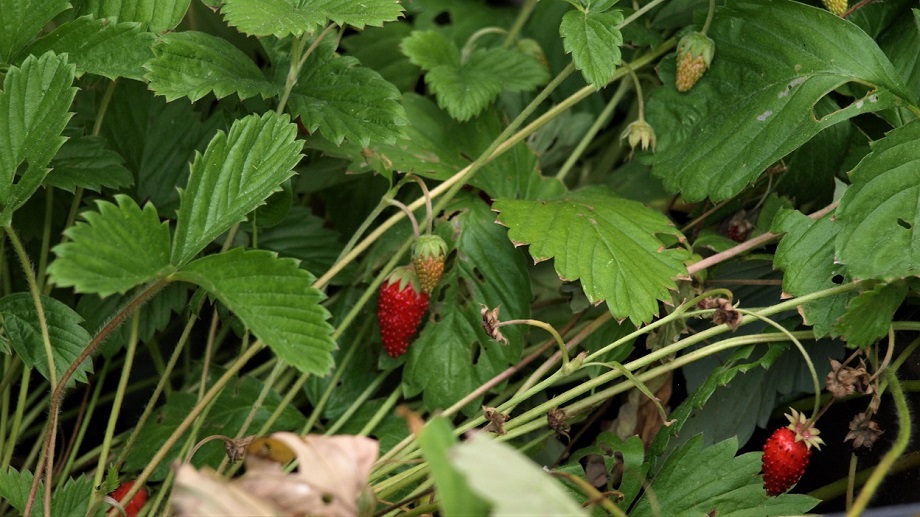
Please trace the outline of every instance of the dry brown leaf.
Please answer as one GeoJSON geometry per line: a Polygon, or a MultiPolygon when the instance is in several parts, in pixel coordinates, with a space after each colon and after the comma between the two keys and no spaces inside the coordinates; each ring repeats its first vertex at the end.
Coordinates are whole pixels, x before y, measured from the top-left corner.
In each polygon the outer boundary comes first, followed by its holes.
{"type": "Polygon", "coordinates": [[[355,436],[324,436],[316,435],[300,436],[293,433],[280,432],[253,441],[246,459],[247,473],[235,480],[224,480],[212,472],[198,472],[187,466],[179,467],[186,480],[182,485],[177,477],[177,493],[182,494],[172,502],[179,515],[265,515],[345,517],[358,515],[361,503],[369,498],[368,476],[379,452],[378,442],[370,438],[355,436]],[[297,470],[287,473],[284,466],[293,458],[298,459],[297,470]]]}

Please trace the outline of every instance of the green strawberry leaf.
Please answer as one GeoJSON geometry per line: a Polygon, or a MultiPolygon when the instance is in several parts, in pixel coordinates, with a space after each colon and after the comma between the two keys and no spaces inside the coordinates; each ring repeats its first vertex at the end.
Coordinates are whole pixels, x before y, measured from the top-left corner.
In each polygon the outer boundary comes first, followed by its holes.
{"type": "Polygon", "coordinates": [[[144,66],[149,70],[145,77],[149,82],[151,90],[171,101],[181,97],[187,97],[193,102],[212,92],[218,100],[235,93],[242,99],[260,95],[264,98],[281,93],[280,88],[268,81],[256,65],[240,50],[225,39],[201,32],[189,31],[164,34],[152,49],[156,56],[144,66]]]}
{"type": "Polygon", "coordinates": [[[803,514],[818,504],[819,500],[805,495],[785,494],[775,497],[767,496],[762,486],[762,479],[757,475],[761,467],[761,453],[748,453],[735,457],[738,448],[737,439],[733,438],[702,448],[702,435],[696,435],[670,456],[662,469],[648,487],[646,494],[654,494],[654,500],[648,495],[641,498],[631,513],[630,517],[643,517],[657,515],[704,515],[716,512],[720,516],[796,515],[803,514]]]}
{"type": "Polygon", "coordinates": [[[625,19],[620,11],[603,12],[604,8],[593,5],[588,8],[570,10],[563,16],[559,31],[563,39],[565,53],[571,53],[576,68],[581,71],[586,81],[597,89],[605,86],[621,61],[620,45],[624,42],[622,35],[617,27],[625,19]]]}
{"type": "Polygon", "coordinates": [[[836,212],[836,220],[842,226],[836,240],[836,259],[847,267],[853,278],[891,280],[917,275],[920,270],[920,188],[920,149],[916,144],[920,136],[920,122],[913,122],[890,132],[883,138],[875,142],[870,153],[850,173],[851,186],[844,195],[836,212]]]}
{"type": "MultiPolygon", "coordinates": [[[[35,369],[46,379],[50,378],[47,358],[36,308],[30,294],[24,292],[11,294],[0,299],[0,317],[2,317],[5,336],[26,367],[35,369]]],[[[48,328],[55,368],[56,379],[60,379],[65,372],[89,343],[92,337],[80,324],[84,319],[67,305],[55,299],[43,296],[41,302],[48,328]]],[[[92,373],[92,362],[87,358],[78,366],[67,385],[71,386],[76,382],[87,383],[87,373],[92,373]]]]}
{"type": "Polygon", "coordinates": [[[382,26],[384,22],[396,20],[405,9],[395,0],[226,0],[220,8],[229,25],[237,27],[241,32],[256,36],[266,36],[273,35],[280,38],[290,35],[299,36],[330,20],[340,26],[350,25],[360,29],[368,25],[375,26],[382,26]]]}
{"type": "Polygon", "coordinates": [[[139,23],[114,23],[110,20],[96,19],[91,16],[84,16],[60,25],[53,31],[35,42],[28,49],[29,53],[36,55],[51,51],[61,54],[67,52],[69,61],[75,64],[78,73],[89,73],[106,77],[113,80],[120,77],[139,80],[143,77],[143,64],[153,57],[152,46],[157,38],[152,33],[142,31],[139,23]]]}
{"type": "MultiPolygon", "coordinates": [[[[784,210],[779,213],[773,222],[772,231],[779,233],[785,233],[777,248],[774,259],[775,267],[784,271],[783,282],[783,291],[793,296],[801,296],[834,287],[840,283],[839,277],[846,278],[846,268],[834,262],[834,243],[841,226],[835,223],[832,214],[815,221],[798,211],[784,210]]],[[[805,323],[811,325],[817,337],[831,336],[836,337],[837,333],[834,329],[834,324],[843,313],[853,294],[845,293],[803,304],[802,311],[805,323]]]]}
{"type": "Polygon", "coordinates": [[[274,253],[263,250],[245,251],[239,247],[226,252],[203,257],[191,262],[173,275],[173,279],[186,281],[203,287],[231,310],[260,339],[273,350],[278,357],[301,371],[323,376],[333,367],[331,351],[337,346],[330,336],[332,328],[326,321],[331,314],[320,304],[324,297],[323,293],[311,286],[316,277],[299,267],[296,260],[279,258],[274,253]]]}
{"type": "Polygon", "coordinates": [[[137,0],[128,2],[121,0],[93,0],[77,3],[81,14],[92,14],[97,19],[112,18],[122,22],[139,22],[144,30],[155,33],[162,33],[173,29],[181,22],[189,8],[190,0],[137,0]]]}
{"type": "Polygon", "coordinates": [[[908,290],[907,284],[903,282],[897,282],[890,284],[879,284],[874,288],[860,294],[851,300],[845,313],[835,326],[835,330],[846,339],[848,346],[864,348],[872,344],[887,335],[895,312],[904,300],[908,290]]]}
{"type": "Polygon", "coordinates": [[[173,263],[180,266],[188,262],[208,244],[264,202],[272,192],[278,189],[281,183],[293,175],[293,168],[301,158],[296,126],[290,123],[288,117],[268,112],[261,116],[251,115],[234,122],[228,134],[220,131],[211,141],[204,155],[197,154],[191,165],[191,171],[186,190],[182,192],[172,256],[173,263]]]}
{"type": "Polygon", "coordinates": [[[407,125],[405,109],[399,103],[400,95],[398,90],[373,70],[361,66],[354,57],[336,55],[334,44],[325,39],[311,53],[289,98],[289,109],[294,116],[299,116],[305,127],[311,132],[319,130],[323,136],[339,145],[345,138],[366,148],[372,142],[394,143],[403,136],[402,126],[407,125]]]}
{"type": "MultiPolygon", "coordinates": [[[[264,394],[264,384],[253,376],[243,376],[230,381],[215,399],[197,432],[201,437],[214,435],[235,436],[246,422],[250,429],[259,429],[281,405],[281,396],[271,388],[264,394]],[[255,400],[263,400],[251,422],[247,421],[255,400]]],[[[123,471],[138,471],[146,467],[152,454],[161,449],[169,437],[196,405],[198,394],[174,391],[168,395],[166,402],[155,410],[154,419],[157,424],[144,426],[134,446],[130,450],[125,461],[123,471]]],[[[226,458],[225,447],[218,441],[204,446],[192,457],[191,463],[198,468],[206,465],[215,468],[226,458]]],[[[301,428],[305,422],[304,416],[290,404],[286,404],[267,432],[301,428]]],[[[170,464],[179,457],[188,436],[187,431],[181,440],[175,443],[159,466],[152,473],[150,481],[159,481],[165,478],[170,470],[170,464]]],[[[208,381],[210,386],[222,372],[215,372],[208,381]]],[[[82,508],[85,513],[85,503],[82,508]]]]}
{"type": "Polygon", "coordinates": [[[386,80],[394,85],[402,92],[410,92],[414,90],[420,71],[400,50],[400,43],[411,34],[412,28],[409,24],[397,23],[389,23],[380,28],[374,27],[369,27],[364,30],[346,37],[341,41],[341,46],[347,54],[356,58],[364,65],[377,71],[386,80]]]}
{"type": "MultiPolygon", "coordinates": [[[[524,257],[507,242],[506,231],[494,222],[494,215],[485,203],[476,198],[469,197],[451,206],[450,211],[460,211],[453,222],[457,232],[455,266],[446,271],[441,283],[441,291],[435,291],[429,310],[437,324],[427,324],[409,348],[402,380],[406,393],[422,393],[428,409],[446,408],[518,360],[522,351],[524,327],[511,325],[501,330],[511,343],[506,346],[492,340],[482,328],[481,306],[500,307],[502,319],[529,318],[531,291],[524,257]]],[[[463,410],[471,415],[479,410],[479,401],[473,401],[463,410]]]]}
{"type": "Polygon", "coordinates": [[[567,193],[551,201],[524,201],[501,199],[494,202],[494,209],[500,213],[500,223],[509,227],[509,238],[517,245],[528,244],[530,254],[537,261],[554,258],[556,271],[562,279],[569,281],[580,280],[585,293],[592,303],[606,301],[611,313],[618,318],[628,318],[635,324],[647,322],[657,313],[659,300],[670,300],[670,290],[676,289],[675,277],[687,274],[683,261],[689,256],[684,250],[666,249],[657,234],[683,239],[682,235],[663,215],[636,202],[620,198],[603,188],[593,187],[567,193]]]}
{"type": "Polygon", "coordinates": [[[99,192],[104,188],[119,189],[133,184],[133,177],[130,171],[124,167],[124,159],[117,153],[106,148],[102,137],[86,136],[66,141],[55,156],[52,162],[53,169],[43,183],[71,192],[78,188],[99,192]]]}
{"type": "Polygon", "coordinates": [[[489,49],[479,48],[463,56],[453,43],[434,31],[415,32],[404,41],[402,48],[411,61],[426,70],[425,80],[440,105],[456,120],[465,121],[477,115],[494,102],[502,91],[514,92],[531,90],[549,79],[547,69],[533,57],[516,49],[494,48],[489,49]]]}
{"type": "Polygon", "coordinates": [[[459,443],[448,420],[443,417],[434,417],[423,426],[417,433],[417,439],[421,452],[428,462],[435,488],[440,500],[440,508],[444,515],[489,515],[489,507],[470,487],[463,475],[451,462],[451,453],[450,449],[459,443]]]}
{"type": "MultiPolygon", "coordinates": [[[[195,149],[204,149],[216,129],[203,126],[199,114],[194,111],[188,101],[183,99],[168,103],[161,97],[155,96],[142,82],[129,81],[118,83],[101,130],[109,146],[125,158],[126,165],[136,178],[136,199],[149,199],[164,216],[174,214],[179,205],[179,190],[175,187],[186,183],[188,175],[188,163],[192,161],[195,149]]],[[[208,126],[215,125],[209,121],[208,126]]]]}
{"type": "Polygon", "coordinates": [[[45,53],[41,57],[29,56],[20,67],[10,67],[5,76],[0,94],[0,113],[7,114],[0,118],[0,226],[6,226],[11,223],[13,212],[24,204],[41,184],[48,172],[47,166],[65,140],[61,133],[72,114],[68,112],[77,90],[72,86],[74,75],[74,66],[67,63],[67,56],[58,56],[52,53],[45,53]]]}
{"type": "Polygon", "coordinates": [[[170,239],[168,222],[161,222],[154,206],[148,202],[142,209],[127,195],[118,195],[114,197],[117,204],[100,200],[96,202],[98,211],[85,211],[82,215],[85,220],[67,229],[64,233],[70,240],[56,246],[53,250],[57,257],[48,267],[50,277],[54,284],[60,287],[74,287],[77,292],[94,293],[105,296],[115,293],[123,293],[142,283],[163,277],[172,271],[169,260],[170,239]]]}
{"type": "Polygon", "coordinates": [[[70,7],[68,0],[0,0],[0,11],[3,15],[0,19],[0,63],[9,63],[12,57],[18,54],[38,33],[45,26],[56,16],[70,7]]]}
{"type": "Polygon", "coordinates": [[[766,10],[762,4],[737,2],[718,10],[709,34],[716,43],[717,53],[711,68],[690,93],[678,94],[667,75],[673,68],[673,59],[663,61],[665,88],[656,89],[648,103],[648,119],[653,127],[670,128],[658,141],[658,152],[652,156],[655,174],[663,179],[668,190],[680,193],[688,201],[698,201],[708,196],[715,202],[734,196],[761,175],[770,165],[799,147],[826,128],[860,114],[882,110],[913,101],[914,95],[906,88],[897,72],[873,40],[857,27],[822,9],[795,2],[776,1],[766,10]],[[849,82],[865,85],[863,96],[844,108],[825,115],[802,116],[811,113],[821,98],[849,82]]]}
{"type": "Polygon", "coordinates": [[[259,230],[258,239],[259,248],[275,251],[281,255],[299,259],[301,267],[309,271],[326,271],[332,266],[340,254],[343,247],[339,240],[339,233],[324,226],[325,221],[311,213],[306,207],[298,206],[293,206],[283,220],[275,226],[259,230]]]}
{"type": "Polygon", "coordinates": [[[477,433],[464,442],[452,448],[450,454],[454,467],[462,474],[473,491],[492,506],[493,515],[556,515],[577,516],[586,515],[584,509],[570,497],[562,485],[530,459],[509,445],[496,441],[484,433],[477,433]]]}
{"type": "MultiPolygon", "coordinates": [[[[62,485],[57,485],[51,495],[51,508],[50,515],[57,517],[84,517],[86,513],[86,502],[92,498],[94,491],[91,477],[83,476],[69,479],[62,485]]],[[[31,471],[17,471],[14,467],[9,467],[5,470],[0,470],[0,498],[18,511],[20,515],[24,513],[34,476],[31,471]]],[[[40,481],[32,510],[34,515],[44,515],[44,483],[40,481]]]]}

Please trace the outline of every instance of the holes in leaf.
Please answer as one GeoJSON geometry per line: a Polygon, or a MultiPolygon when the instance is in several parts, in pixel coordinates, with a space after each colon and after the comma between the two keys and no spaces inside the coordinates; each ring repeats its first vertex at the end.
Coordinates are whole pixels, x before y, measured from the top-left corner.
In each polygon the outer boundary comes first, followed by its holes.
{"type": "Polygon", "coordinates": [[[327,493],[323,493],[321,499],[324,504],[328,505],[334,502],[334,498],[333,494],[327,493]]]}
{"type": "Polygon", "coordinates": [[[446,25],[450,25],[452,21],[450,13],[448,11],[444,11],[435,16],[433,20],[436,24],[442,26],[446,25]]]}
{"type": "Polygon", "coordinates": [[[835,284],[839,285],[843,284],[844,280],[843,276],[839,274],[837,274],[832,277],[831,281],[835,284]]]}
{"type": "Polygon", "coordinates": [[[471,360],[471,364],[477,364],[482,350],[481,345],[478,340],[472,343],[470,352],[471,360]]]}
{"type": "Polygon", "coordinates": [[[911,223],[901,218],[897,218],[897,224],[903,228],[910,230],[912,227],[911,223]]]}

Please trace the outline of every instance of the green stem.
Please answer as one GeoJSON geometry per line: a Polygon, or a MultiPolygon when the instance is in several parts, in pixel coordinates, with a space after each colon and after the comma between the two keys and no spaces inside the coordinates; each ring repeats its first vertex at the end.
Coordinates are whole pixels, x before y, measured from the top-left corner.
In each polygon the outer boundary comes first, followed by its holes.
{"type": "Polygon", "coordinates": [[[652,0],[652,1],[643,6],[621,22],[617,27],[619,29],[623,28],[637,19],[649,11],[665,1],[666,0],[652,0]]]}
{"type": "Polygon", "coordinates": [[[709,9],[701,32],[704,36],[709,29],[714,15],[715,7],[715,0],[709,0],[709,9]]]}
{"type": "Polygon", "coordinates": [[[769,318],[751,311],[740,309],[736,309],[740,314],[750,315],[767,323],[775,328],[788,337],[797,348],[806,364],[812,378],[814,393],[814,398],[813,409],[808,421],[805,425],[806,429],[810,427],[818,417],[821,405],[821,394],[822,388],[814,365],[809,355],[799,340],[788,330],[769,318]]]}
{"type": "Polygon", "coordinates": [[[334,435],[342,426],[346,424],[351,417],[367,400],[379,387],[390,373],[385,371],[380,373],[350,405],[346,410],[337,420],[337,421],[326,430],[325,435],[334,435]]]}
{"type": "Polygon", "coordinates": [[[569,359],[566,344],[556,329],[552,326],[540,320],[528,319],[517,319],[500,322],[496,327],[501,327],[514,324],[524,324],[540,328],[550,333],[554,339],[559,348],[559,352],[562,358],[562,367],[564,371],[568,371],[569,365],[569,359]]]}
{"type": "Polygon", "coordinates": [[[203,398],[196,404],[185,418],[173,431],[169,437],[153,456],[140,474],[136,477],[134,485],[124,499],[129,500],[134,497],[154,471],[170,452],[173,447],[207,406],[224,390],[226,386],[245,364],[263,348],[261,341],[256,341],[241,354],[227,369],[224,373],[207,392],[203,398]]]}
{"type": "Polygon", "coordinates": [[[516,18],[512,26],[508,31],[502,46],[506,48],[510,47],[514,43],[522,29],[530,17],[539,0],[527,0],[523,5],[519,7],[516,18]]]}
{"type": "Polygon", "coordinates": [[[39,292],[45,293],[46,283],[46,271],[49,254],[54,203],[54,188],[49,186],[45,190],[45,210],[40,252],[39,253],[39,261],[36,275],[39,292]]]}
{"type": "Polygon", "coordinates": [[[9,239],[10,243],[18,257],[26,278],[38,320],[48,368],[48,378],[53,391],[57,385],[57,374],[46,316],[41,299],[40,287],[24,247],[18,236],[11,226],[4,226],[3,228],[9,239]]]}
{"type": "Polygon", "coordinates": [[[618,88],[601,113],[570,154],[556,175],[556,179],[563,182],[570,172],[599,132],[608,124],[614,113],[616,108],[622,100],[628,89],[628,83],[621,81],[618,88]]]}
{"type": "Polygon", "coordinates": [[[2,453],[2,459],[0,459],[0,470],[5,471],[11,462],[16,443],[17,443],[23,419],[23,414],[27,405],[27,398],[29,391],[29,382],[32,368],[23,367],[19,388],[19,393],[16,404],[9,436],[2,449],[0,447],[0,453],[2,453]]]}
{"type": "Polygon", "coordinates": [[[365,436],[371,433],[376,427],[390,412],[402,395],[402,387],[400,386],[394,389],[390,395],[378,409],[372,417],[362,428],[356,435],[365,436]]]}
{"type": "Polygon", "coordinates": [[[291,58],[288,75],[285,82],[285,87],[276,110],[276,114],[280,115],[283,113],[291,93],[299,78],[300,72],[307,59],[312,53],[316,47],[336,26],[329,23],[323,30],[314,40],[306,51],[301,53],[309,35],[307,32],[295,39],[292,45],[291,58]]]}
{"type": "Polygon", "coordinates": [[[597,489],[582,477],[559,471],[550,471],[550,475],[565,479],[576,486],[589,498],[588,504],[598,504],[610,514],[620,517],[627,517],[627,514],[605,495],[600,493],[597,489]]]}
{"type": "Polygon", "coordinates": [[[854,502],[853,507],[848,510],[847,517],[861,515],[883,480],[897,460],[901,457],[908,446],[912,431],[910,415],[908,405],[900,384],[897,378],[893,372],[886,370],[884,374],[893,398],[899,419],[899,431],[894,445],[885,455],[874,470],[854,502]]]}
{"type": "Polygon", "coordinates": [[[84,438],[97,407],[99,407],[105,380],[111,368],[112,360],[105,360],[100,372],[99,370],[92,381],[95,385],[89,401],[84,411],[80,411],[78,415],[79,425],[70,453],[65,464],[58,477],[64,479],[69,477],[77,458],[77,455],[81,448],[84,438]]]}
{"type": "MultiPolygon", "coordinates": [[[[135,312],[132,318],[130,337],[127,346],[125,361],[122,370],[103,439],[102,448],[99,455],[92,486],[100,486],[106,471],[105,466],[108,460],[115,429],[123,403],[124,395],[131,373],[138,342],[139,324],[139,312],[135,312]]],[[[90,498],[88,510],[88,514],[95,503],[95,498],[90,498]]]]}

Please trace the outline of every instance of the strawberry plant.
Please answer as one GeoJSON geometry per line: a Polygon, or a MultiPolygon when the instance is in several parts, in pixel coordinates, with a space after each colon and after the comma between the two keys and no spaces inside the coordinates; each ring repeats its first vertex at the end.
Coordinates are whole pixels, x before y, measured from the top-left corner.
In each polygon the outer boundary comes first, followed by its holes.
{"type": "Polygon", "coordinates": [[[136,2],[0,0],[0,505],[0,515],[453,515],[792,515],[920,504],[915,490],[903,490],[920,468],[913,420],[918,388],[920,260],[920,12],[908,1],[717,0],[687,2],[592,0],[151,0],[136,2]]]}

